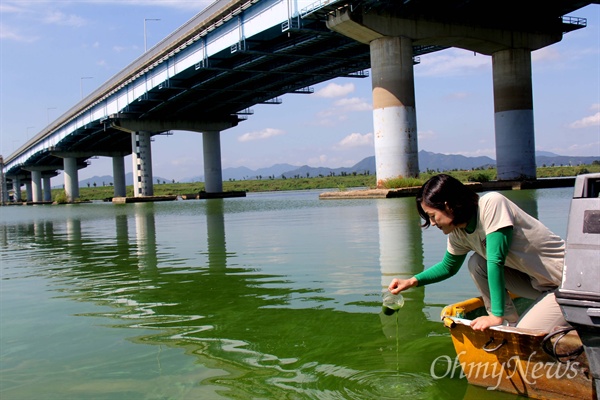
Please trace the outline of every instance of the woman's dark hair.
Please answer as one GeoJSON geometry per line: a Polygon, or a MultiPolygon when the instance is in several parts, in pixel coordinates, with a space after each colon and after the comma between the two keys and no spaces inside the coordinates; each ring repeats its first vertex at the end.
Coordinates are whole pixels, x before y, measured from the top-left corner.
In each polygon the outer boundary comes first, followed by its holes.
{"type": "Polygon", "coordinates": [[[420,203],[424,202],[428,206],[445,212],[447,206],[453,217],[452,224],[457,225],[468,222],[477,211],[479,195],[455,178],[445,174],[439,174],[427,180],[419,190],[416,196],[416,201],[417,209],[420,215],[424,220],[422,227],[428,228],[431,224],[429,215],[423,209],[420,203]]]}

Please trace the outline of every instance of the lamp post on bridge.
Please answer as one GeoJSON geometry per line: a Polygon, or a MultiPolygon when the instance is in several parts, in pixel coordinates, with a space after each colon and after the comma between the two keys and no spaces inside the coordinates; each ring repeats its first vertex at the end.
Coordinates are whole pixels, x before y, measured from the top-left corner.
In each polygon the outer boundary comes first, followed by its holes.
{"type": "Polygon", "coordinates": [[[83,98],[83,94],[82,83],[84,79],[93,79],[93,77],[85,76],[87,77],[81,77],[80,80],[80,91],[81,101],[83,98]]]}
{"type": "Polygon", "coordinates": [[[26,137],[28,141],[29,139],[29,130],[35,128],[34,126],[28,126],[26,129],[26,137]]]}
{"type": "Polygon", "coordinates": [[[160,21],[160,19],[145,18],[144,21],[144,52],[148,51],[147,50],[147,43],[146,26],[146,22],[149,21],[160,21]]]}
{"type": "Polygon", "coordinates": [[[49,111],[52,110],[56,110],[56,107],[48,107],[47,110],[47,122],[48,126],[50,122],[49,111]]]}

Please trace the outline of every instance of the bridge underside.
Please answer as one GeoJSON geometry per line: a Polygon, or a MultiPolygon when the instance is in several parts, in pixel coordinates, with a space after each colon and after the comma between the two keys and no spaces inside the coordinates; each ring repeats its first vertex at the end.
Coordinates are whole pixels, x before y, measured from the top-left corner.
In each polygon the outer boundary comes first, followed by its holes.
{"type": "MultiPolygon", "coordinates": [[[[13,165],[5,172],[9,176],[19,176],[32,168],[63,169],[63,157],[76,158],[78,167],[84,167],[88,158],[100,155],[126,155],[132,153],[131,137],[123,127],[124,119],[146,123],[164,121],[148,131],[152,136],[172,130],[199,130],[211,126],[234,126],[252,114],[251,107],[257,104],[279,104],[279,96],[289,93],[312,93],[310,86],[339,77],[368,77],[367,69],[371,68],[371,49],[369,45],[328,29],[325,22],[342,8],[351,9],[361,24],[361,18],[372,19],[384,16],[391,21],[399,19],[435,22],[439,26],[458,25],[535,34],[553,34],[559,37],[565,32],[582,27],[564,20],[560,17],[587,5],[591,1],[565,0],[523,2],[514,0],[416,0],[394,1],[359,0],[347,2],[331,2],[322,7],[316,7],[279,25],[268,28],[253,36],[241,39],[238,43],[209,56],[192,66],[179,71],[159,85],[151,88],[114,115],[88,123],[72,132],[54,145],[29,157],[26,165],[13,165]]],[[[98,97],[73,107],[74,113],[85,113],[88,106],[95,101],[101,102],[101,96],[135,76],[141,76],[154,68],[165,67],[158,61],[169,50],[190,40],[216,21],[241,6],[239,2],[223,2],[224,6],[212,20],[192,20],[170,49],[157,49],[133,63],[105,87],[97,89],[98,97]]],[[[412,63],[420,55],[454,46],[490,54],[489,42],[463,37],[448,37],[442,34],[412,39],[412,63]]],[[[21,148],[43,139],[69,120],[60,118],[21,148]]],[[[391,33],[399,28],[390,26],[391,33]]]]}
{"type": "MultiPolygon", "coordinates": [[[[171,130],[201,130],[188,127],[228,123],[233,126],[253,113],[251,107],[257,104],[280,104],[278,97],[288,93],[307,94],[312,93],[310,86],[339,77],[349,77],[364,78],[369,76],[367,70],[370,66],[370,53],[369,46],[329,30],[321,19],[300,19],[302,26],[277,26],[246,39],[237,46],[210,57],[202,62],[179,73],[157,87],[153,88],[121,111],[129,120],[152,121],[166,121],[161,129],[152,131],[153,136],[171,130]]],[[[83,167],[87,158],[91,157],[90,148],[97,155],[107,155],[115,152],[131,154],[131,137],[113,123],[114,119],[110,118],[90,123],[64,138],[52,148],[34,155],[28,160],[29,164],[62,168],[62,160],[55,155],[63,153],[83,154],[79,162],[83,167]]],[[[438,47],[415,46],[415,56],[442,49],[438,47]]],[[[22,166],[15,166],[6,174],[18,175],[22,166]]],[[[114,115],[116,120],[122,115],[114,115]]]]}

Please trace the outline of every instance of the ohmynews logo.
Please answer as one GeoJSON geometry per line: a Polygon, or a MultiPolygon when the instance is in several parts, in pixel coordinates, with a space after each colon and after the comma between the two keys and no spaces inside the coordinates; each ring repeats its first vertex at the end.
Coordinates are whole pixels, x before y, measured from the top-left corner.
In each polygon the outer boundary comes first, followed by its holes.
{"type": "Polygon", "coordinates": [[[474,362],[467,363],[458,361],[460,357],[467,352],[463,351],[453,360],[450,356],[444,355],[438,357],[434,359],[430,367],[430,373],[433,379],[454,378],[458,372],[460,377],[476,380],[494,378],[496,385],[486,388],[493,391],[499,387],[503,379],[511,380],[515,374],[528,385],[532,385],[536,384],[537,380],[544,377],[547,379],[572,379],[576,377],[578,373],[579,362],[574,362],[568,361],[564,363],[556,362],[543,362],[539,361],[535,362],[531,361],[537,352],[533,352],[525,362],[517,355],[502,363],[474,362]],[[448,364],[443,374],[436,373],[436,367],[440,363],[448,364]],[[466,376],[464,371],[469,371],[466,376]]]}

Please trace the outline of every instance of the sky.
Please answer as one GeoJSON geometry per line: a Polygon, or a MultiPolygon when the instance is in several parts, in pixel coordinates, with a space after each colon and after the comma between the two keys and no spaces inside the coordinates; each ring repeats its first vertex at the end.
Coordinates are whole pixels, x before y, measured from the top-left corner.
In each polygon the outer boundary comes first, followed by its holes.
{"type": "MultiPolygon", "coordinates": [[[[73,106],[81,99],[119,72],[150,48],[193,17],[212,2],[191,0],[0,0],[0,153],[6,157],[73,106]]],[[[316,167],[349,167],[374,154],[371,82],[369,78],[339,78],[313,86],[314,94],[288,94],[281,97],[282,104],[253,106],[254,114],[238,126],[221,132],[222,168],[243,167],[257,169],[283,163],[316,167]]],[[[564,35],[562,41],[532,53],[532,69],[536,150],[571,156],[600,156],[600,5],[590,5],[568,15],[587,18],[587,27],[564,35]]],[[[491,57],[458,49],[448,49],[420,57],[420,63],[414,67],[419,150],[437,153],[495,157],[493,95],[491,57]]],[[[199,132],[176,131],[171,135],[156,136],[152,145],[153,176],[179,181],[203,175],[202,138],[199,132]]],[[[79,171],[79,180],[112,174],[112,162],[108,157],[90,159],[90,166],[79,171]]],[[[125,160],[126,172],[131,172],[131,155],[125,160]]],[[[62,181],[62,174],[52,180],[53,185],[62,181]]]]}

